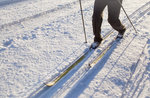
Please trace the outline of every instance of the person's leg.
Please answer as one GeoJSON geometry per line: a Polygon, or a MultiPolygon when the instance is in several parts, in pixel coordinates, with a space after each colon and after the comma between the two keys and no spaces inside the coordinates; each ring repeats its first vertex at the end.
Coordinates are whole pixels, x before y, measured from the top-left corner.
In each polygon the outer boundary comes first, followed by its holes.
{"type": "Polygon", "coordinates": [[[103,14],[102,16],[103,11],[107,4],[109,0],[95,0],[94,8],[92,20],[93,31],[94,35],[94,42],[101,42],[102,40],[100,33],[101,33],[101,26],[102,22],[103,18],[102,20],[103,14]]]}
{"type": "Polygon", "coordinates": [[[111,26],[120,33],[124,33],[125,32],[125,28],[123,24],[122,26],[122,23],[121,23],[119,18],[121,6],[120,3],[122,4],[122,0],[119,0],[119,2],[116,0],[117,1],[114,0],[112,1],[108,4],[108,20],[111,26]]]}

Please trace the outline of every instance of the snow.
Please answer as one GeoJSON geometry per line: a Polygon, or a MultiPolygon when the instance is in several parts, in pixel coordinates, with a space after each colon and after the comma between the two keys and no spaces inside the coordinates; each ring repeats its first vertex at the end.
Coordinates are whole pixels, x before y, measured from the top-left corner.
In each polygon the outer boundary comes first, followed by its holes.
{"type": "MultiPolygon", "coordinates": [[[[47,87],[43,84],[51,80],[56,76],[63,72],[73,60],[77,58],[80,54],[84,52],[93,41],[92,25],[91,24],[94,0],[82,0],[83,11],[84,15],[88,44],[85,43],[80,12],[79,0],[61,0],[57,1],[51,0],[0,0],[0,82],[1,80],[0,89],[0,98],[16,98],[33,97],[48,98],[52,97],[57,98],[64,98],[62,97],[71,98],[110,98],[126,97],[133,98],[150,98],[150,32],[150,0],[124,0],[123,5],[135,27],[139,34],[136,34],[122,10],[120,18],[128,28],[123,39],[119,43],[115,44],[93,68],[89,69],[88,64],[111,40],[116,34],[116,32],[106,39],[102,46],[96,50],[77,66],[65,77],[52,87],[47,87]]],[[[102,34],[103,36],[112,29],[107,21],[107,7],[104,12],[104,19],[102,27],[102,34]]]]}

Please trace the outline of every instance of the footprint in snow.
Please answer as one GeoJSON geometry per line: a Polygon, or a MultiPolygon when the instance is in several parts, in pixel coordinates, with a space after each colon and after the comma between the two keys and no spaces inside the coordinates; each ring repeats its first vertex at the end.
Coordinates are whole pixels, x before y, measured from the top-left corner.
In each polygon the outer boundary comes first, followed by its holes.
{"type": "Polygon", "coordinates": [[[6,47],[10,46],[12,44],[13,40],[14,39],[10,39],[6,41],[3,41],[3,48],[0,48],[0,53],[6,50],[6,47]],[[4,47],[5,47],[5,48],[4,49],[4,47]]]}
{"type": "Polygon", "coordinates": [[[0,51],[1,52],[5,51],[6,49],[5,48],[1,48],[0,51]]]}
{"type": "Polygon", "coordinates": [[[12,44],[13,40],[14,39],[9,39],[8,41],[4,41],[3,44],[4,47],[7,47],[12,44]]]}
{"type": "Polygon", "coordinates": [[[24,40],[28,40],[37,38],[36,37],[36,35],[34,34],[30,35],[30,36],[25,34],[22,38],[24,40]]]}

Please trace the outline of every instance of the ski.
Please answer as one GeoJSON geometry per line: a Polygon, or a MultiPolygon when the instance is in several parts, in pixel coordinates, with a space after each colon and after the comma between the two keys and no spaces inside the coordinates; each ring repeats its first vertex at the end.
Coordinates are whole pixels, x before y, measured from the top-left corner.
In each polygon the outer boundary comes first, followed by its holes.
{"type": "Polygon", "coordinates": [[[75,59],[73,63],[71,63],[69,67],[62,73],[51,81],[52,82],[46,83],[46,86],[50,87],[54,85],[62,78],[69,72],[77,65],[83,60],[90,51],[92,51],[92,50],[90,47],[87,51],[82,54],[76,59],[75,59]]]}
{"type": "MultiPolygon", "coordinates": [[[[85,58],[86,58],[87,55],[93,51],[95,50],[90,47],[88,49],[73,61],[66,70],[59,75],[51,81],[47,83],[45,83],[46,86],[51,87],[53,86],[60,80],[68,73],[76,66],[85,58]]],[[[103,37],[103,41],[104,40],[108,37],[113,33],[113,30],[111,31],[103,37]]]]}
{"type": "Polygon", "coordinates": [[[100,61],[107,52],[110,48],[111,50],[112,45],[113,47],[115,43],[116,45],[116,42],[118,42],[123,38],[118,38],[120,37],[116,36],[103,50],[92,60],[91,61],[89,64],[90,67],[92,67],[98,63],[98,61],[100,61]]]}

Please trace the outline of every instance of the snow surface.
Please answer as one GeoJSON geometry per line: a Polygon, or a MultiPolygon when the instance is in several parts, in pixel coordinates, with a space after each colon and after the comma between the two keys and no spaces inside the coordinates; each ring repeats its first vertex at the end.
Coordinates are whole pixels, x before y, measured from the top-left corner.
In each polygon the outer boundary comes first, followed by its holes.
{"type": "MultiPolygon", "coordinates": [[[[97,49],[87,58],[77,66],[65,77],[54,86],[50,88],[45,86],[44,83],[51,80],[65,70],[71,62],[87,49],[93,40],[92,26],[91,24],[94,0],[82,0],[83,10],[85,21],[86,31],[88,40],[88,44],[85,44],[80,11],[79,0],[61,0],[57,1],[51,0],[0,0],[0,82],[1,80],[0,89],[0,98],[16,98],[33,97],[48,98],[52,97],[57,98],[64,98],[62,97],[71,98],[110,98],[126,97],[133,98],[150,98],[150,26],[150,0],[124,0],[123,5],[131,20],[135,26],[139,34],[136,34],[122,10],[120,18],[125,26],[129,27],[126,32],[124,38],[119,43],[114,45],[98,63],[92,69],[87,69],[88,63],[107,45],[116,34],[116,31],[111,37],[107,38],[101,47],[97,49]]],[[[102,34],[103,36],[112,29],[107,21],[107,7],[104,12],[104,19],[102,27],[102,34]]]]}

